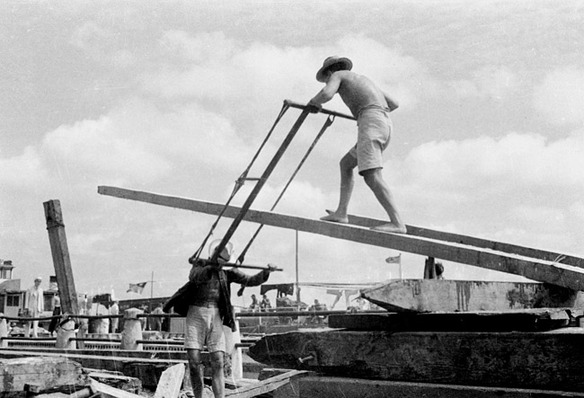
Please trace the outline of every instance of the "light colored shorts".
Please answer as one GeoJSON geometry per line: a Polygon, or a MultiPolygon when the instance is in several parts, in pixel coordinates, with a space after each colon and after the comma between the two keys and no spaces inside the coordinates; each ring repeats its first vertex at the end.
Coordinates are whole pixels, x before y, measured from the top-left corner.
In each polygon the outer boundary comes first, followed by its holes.
{"type": "Polygon", "coordinates": [[[358,135],[357,144],[348,153],[357,159],[358,169],[360,175],[364,171],[383,167],[383,158],[382,153],[388,146],[390,142],[392,127],[391,119],[389,117],[389,112],[379,107],[364,108],[360,113],[357,121],[358,127],[358,135]]]}
{"type": "Polygon", "coordinates": [[[226,352],[226,341],[222,322],[218,307],[206,307],[190,306],[186,319],[185,332],[185,348],[203,350],[206,345],[208,352],[215,352],[219,351],[226,352]]]}

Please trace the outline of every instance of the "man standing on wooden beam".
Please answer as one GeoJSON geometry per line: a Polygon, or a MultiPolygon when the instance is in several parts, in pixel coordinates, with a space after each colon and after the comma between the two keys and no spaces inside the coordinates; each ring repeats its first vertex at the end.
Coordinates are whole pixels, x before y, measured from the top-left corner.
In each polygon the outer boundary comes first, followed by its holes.
{"type": "Polygon", "coordinates": [[[366,77],[352,72],[352,61],[345,57],[331,56],[326,59],[316,76],[317,80],[326,84],[324,88],[307,103],[312,112],[318,112],[324,103],[328,102],[338,93],[343,101],[350,109],[358,124],[358,136],[357,143],[340,161],[341,180],[339,204],[336,210],[321,218],[321,220],[344,223],[348,223],[348,208],[354,185],[353,169],[358,166],[359,174],[363,176],[365,181],[389,216],[391,222],[371,228],[382,232],[407,233],[406,227],[399,214],[392,194],[382,175],[382,154],[389,144],[392,130],[392,124],[388,113],[398,108],[398,103],[366,77]]]}

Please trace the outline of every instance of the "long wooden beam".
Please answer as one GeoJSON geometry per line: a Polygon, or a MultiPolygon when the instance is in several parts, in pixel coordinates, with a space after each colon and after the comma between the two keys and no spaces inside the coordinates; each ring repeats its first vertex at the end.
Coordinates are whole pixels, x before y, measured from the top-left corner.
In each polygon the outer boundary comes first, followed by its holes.
{"type": "Polygon", "coordinates": [[[423,397],[428,398],[503,398],[571,398],[584,397],[584,393],[545,389],[502,387],[469,386],[456,384],[417,382],[408,382],[373,380],[332,376],[311,375],[291,381],[292,394],[286,396],[297,398],[317,397],[322,398],[357,397],[379,398],[384,397],[417,398],[423,397]]]}
{"type": "MultiPolygon", "coordinates": [[[[556,252],[551,252],[508,243],[489,240],[479,238],[465,235],[440,231],[411,225],[407,225],[408,235],[412,235],[467,245],[525,256],[545,260],[557,262],[570,265],[584,269],[584,259],[577,257],[556,252]]],[[[355,225],[370,228],[379,225],[387,223],[387,220],[383,220],[355,215],[349,215],[349,223],[355,225]]]]}
{"type": "MultiPolygon", "coordinates": [[[[327,236],[334,238],[398,250],[402,251],[480,267],[518,275],[537,281],[550,283],[576,290],[584,290],[584,270],[579,267],[536,258],[529,257],[468,245],[406,234],[396,234],[381,232],[349,224],[341,224],[257,210],[249,210],[245,215],[244,220],[252,222],[327,236]]],[[[99,186],[98,193],[104,195],[215,215],[223,211],[224,205],[216,203],[189,199],[107,186],[99,186]]],[[[240,214],[240,207],[230,206],[224,211],[224,216],[233,218],[240,214]]]]}
{"type": "Polygon", "coordinates": [[[427,312],[444,311],[457,312],[480,311],[501,311],[534,308],[566,308],[583,307],[579,304],[582,299],[581,293],[555,285],[530,282],[490,282],[471,280],[423,279],[396,279],[377,286],[360,290],[361,296],[383,308],[392,311],[406,311],[427,312]]]}

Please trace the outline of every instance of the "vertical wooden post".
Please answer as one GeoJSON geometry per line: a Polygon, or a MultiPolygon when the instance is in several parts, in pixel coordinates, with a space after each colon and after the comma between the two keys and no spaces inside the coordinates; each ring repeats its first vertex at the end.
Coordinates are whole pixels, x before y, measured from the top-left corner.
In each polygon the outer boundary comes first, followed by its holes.
{"type": "Polygon", "coordinates": [[[72,337],[75,337],[75,324],[73,320],[69,318],[69,320],[57,326],[57,335],[56,340],[55,347],[61,349],[76,349],[77,345],[75,340],[71,340],[72,337]]]}
{"type": "Polygon", "coordinates": [[[141,340],[143,336],[142,333],[142,329],[140,319],[136,316],[139,314],[143,314],[143,311],[136,308],[129,308],[124,311],[124,321],[120,348],[123,350],[137,350],[141,351],[143,349],[143,345],[136,340],[141,340]]]}
{"type": "Polygon", "coordinates": [[[79,314],[78,301],[67,243],[60,202],[59,200],[51,200],[43,203],[44,207],[47,226],[53,261],[56,274],[57,282],[60,293],[62,309],[64,313],[75,314],[79,314]]]}
{"type": "Polygon", "coordinates": [[[434,257],[427,257],[425,264],[424,275],[424,279],[436,279],[435,261],[434,257]]]}
{"type": "Polygon", "coordinates": [[[0,347],[3,348],[7,347],[8,345],[5,339],[8,335],[8,327],[6,319],[3,317],[3,313],[0,313],[1,318],[0,319],[0,347]]]}
{"type": "MultiPolygon", "coordinates": [[[[299,281],[299,239],[298,230],[295,230],[295,261],[296,293],[297,306],[296,311],[300,311],[300,305],[301,299],[299,281]]],[[[298,317],[299,321],[300,317],[298,317]]]]}
{"type": "MultiPolygon", "coordinates": [[[[243,362],[242,351],[241,347],[236,346],[241,343],[241,337],[240,330],[239,321],[235,315],[235,321],[236,327],[234,332],[230,327],[224,326],[223,327],[226,340],[226,349],[225,354],[231,356],[231,371],[230,376],[235,380],[239,380],[243,378],[243,362]]],[[[239,309],[234,309],[235,313],[239,311],[239,309]]]]}

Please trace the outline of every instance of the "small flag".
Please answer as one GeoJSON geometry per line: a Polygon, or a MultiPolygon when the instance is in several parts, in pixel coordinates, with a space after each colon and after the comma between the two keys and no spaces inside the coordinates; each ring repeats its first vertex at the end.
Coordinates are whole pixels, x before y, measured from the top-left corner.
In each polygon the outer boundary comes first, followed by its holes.
{"type": "Polygon", "coordinates": [[[393,264],[400,264],[401,262],[401,252],[399,255],[395,256],[391,256],[385,259],[386,263],[393,264]]]}
{"type": "Polygon", "coordinates": [[[142,282],[140,283],[135,283],[137,284],[130,283],[127,292],[134,292],[140,294],[142,294],[142,292],[145,286],[148,282],[142,282]]]}

